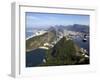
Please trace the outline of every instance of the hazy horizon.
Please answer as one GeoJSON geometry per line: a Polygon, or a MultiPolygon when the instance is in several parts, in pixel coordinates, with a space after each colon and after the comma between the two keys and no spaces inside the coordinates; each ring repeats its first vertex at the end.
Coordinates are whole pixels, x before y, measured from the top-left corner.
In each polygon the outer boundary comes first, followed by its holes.
{"type": "Polygon", "coordinates": [[[48,13],[38,13],[30,12],[26,12],[26,17],[25,15],[26,19],[26,28],[37,28],[35,27],[41,28],[45,28],[43,27],[47,28],[51,26],[60,25],[64,25],[65,26],[77,24],[85,25],[89,25],[89,21],[90,23],[89,18],[90,18],[89,15],[83,15],[69,14],[62,14],[48,13]]]}

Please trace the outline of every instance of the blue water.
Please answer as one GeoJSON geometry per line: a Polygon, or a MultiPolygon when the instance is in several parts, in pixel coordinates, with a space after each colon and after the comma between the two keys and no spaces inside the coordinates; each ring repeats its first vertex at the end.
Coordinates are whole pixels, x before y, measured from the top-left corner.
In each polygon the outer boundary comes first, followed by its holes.
{"type": "Polygon", "coordinates": [[[46,55],[45,54],[45,50],[43,49],[35,49],[37,50],[33,50],[31,51],[26,53],[26,67],[30,67],[37,66],[43,63],[43,59],[44,59],[46,55]]]}
{"type": "Polygon", "coordinates": [[[89,44],[90,46],[89,41],[89,37],[88,37],[86,42],[83,42],[83,38],[79,37],[78,38],[74,38],[73,41],[81,48],[83,48],[87,50],[89,56],[89,51],[90,53],[89,48],[89,44]]]}
{"type": "Polygon", "coordinates": [[[26,32],[26,38],[27,38],[33,35],[33,32],[26,32]]]}

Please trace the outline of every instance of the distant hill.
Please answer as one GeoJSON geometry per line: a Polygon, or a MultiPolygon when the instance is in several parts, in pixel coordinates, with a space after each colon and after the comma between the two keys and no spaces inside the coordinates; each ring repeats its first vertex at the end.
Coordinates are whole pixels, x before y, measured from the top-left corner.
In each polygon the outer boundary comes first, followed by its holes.
{"type": "Polygon", "coordinates": [[[89,33],[89,26],[87,25],[83,25],[75,24],[71,26],[67,26],[67,29],[73,31],[86,33],[89,33]]]}
{"type": "Polygon", "coordinates": [[[55,31],[51,30],[52,31],[49,31],[45,33],[42,35],[36,36],[31,38],[27,40],[26,41],[26,51],[31,51],[29,50],[35,49],[39,47],[44,45],[44,43],[51,43],[54,39],[55,41],[55,35],[56,37],[55,31]]]}
{"type": "Polygon", "coordinates": [[[75,24],[73,25],[66,25],[68,26],[64,25],[56,25],[50,28],[55,28],[57,32],[58,31],[63,32],[63,30],[67,30],[74,31],[78,32],[89,33],[89,26],[87,25],[75,24]]]}

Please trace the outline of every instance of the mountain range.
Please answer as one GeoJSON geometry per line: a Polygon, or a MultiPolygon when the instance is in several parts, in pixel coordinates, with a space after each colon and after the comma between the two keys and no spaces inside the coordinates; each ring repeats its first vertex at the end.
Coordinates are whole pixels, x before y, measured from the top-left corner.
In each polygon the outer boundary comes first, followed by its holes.
{"type": "Polygon", "coordinates": [[[63,32],[63,30],[68,30],[72,31],[85,33],[89,33],[89,25],[85,25],[76,24],[72,25],[66,25],[68,26],[64,25],[58,25],[52,26],[47,30],[51,30],[51,28],[55,29],[54,28],[58,31],[63,32]]]}

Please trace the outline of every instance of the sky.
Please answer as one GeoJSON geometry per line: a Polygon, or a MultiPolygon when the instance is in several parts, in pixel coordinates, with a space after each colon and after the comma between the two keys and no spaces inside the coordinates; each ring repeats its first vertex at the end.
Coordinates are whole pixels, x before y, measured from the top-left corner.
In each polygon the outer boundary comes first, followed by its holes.
{"type": "Polygon", "coordinates": [[[47,27],[51,25],[51,26],[56,25],[71,25],[76,24],[89,25],[89,15],[82,15],[68,14],[59,14],[51,13],[53,14],[49,13],[37,13],[31,12],[27,12],[25,13],[26,21],[26,27],[28,28],[32,28],[33,27],[34,28],[38,26],[39,27],[43,27],[43,26],[47,27]]]}

